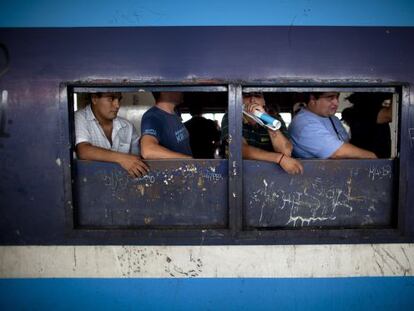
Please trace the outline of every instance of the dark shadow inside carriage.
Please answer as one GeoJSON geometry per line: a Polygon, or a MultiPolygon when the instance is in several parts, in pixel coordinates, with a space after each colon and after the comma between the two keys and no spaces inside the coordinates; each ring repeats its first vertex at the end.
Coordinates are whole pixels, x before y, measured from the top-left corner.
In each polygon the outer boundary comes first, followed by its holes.
{"type": "MultiPolygon", "coordinates": [[[[341,92],[340,103],[337,116],[343,120],[342,112],[353,106],[347,99],[351,94],[364,93],[373,98],[378,94],[390,92],[394,115],[390,126],[390,144],[389,157],[375,160],[302,160],[305,171],[303,175],[289,176],[278,166],[268,162],[248,160],[242,160],[243,171],[232,179],[242,179],[239,187],[232,187],[236,191],[229,192],[229,161],[234,162],[234,156],[220,158],[218,151],[209,159],[179,160],[158,160],[148,161],[151,172],[142,178],[132,179],[117,164],[77,160],[74,156],[72,168],[74,207],[74,227],[94,229],[197,229],[234,229],[234,217],[239,218],[239,230],[266,230],[320,228],[330,229],[355,228],[395,228],[397,224],[398,158],[398,115],[399,99],[398,90],[391,88],[345,88],[337,87],[337,91],[341,92]],[[238,204],[228,204],[237,197],[241,197],[238,204]]],[[[184,122],[191,118],[190,111],[192,105],[202,106],[204,116],[215,121],[220,126],[224,114],[230,110],[232,96],[238,91],[228,91],[227,87],[195,87],[191,90],[179,87],[173,90],[184,91],[184,101],[179,111],[184,122]]],[[[269,113],[280,114],[288,127],[295,112],[304,102],[304,92],[319,88],[254,88],[248,87],[244,89],[263,90],[269,113]]],[[[152,93],[156,88],[133,90],[120,87],[114,89],[124,93],[119,115],[131,121],[139,132],[142,114],[154,104],[152,93]]],[[[97,90],[90,87],[69,87],[70,111],[73,120],[73,111],[88,105],[90,93],[97,90]]],[[[235,130],[241,134],[241,127],[235,130]]],[[[235,124],[230,122],[229,127],[235,124]]]]}

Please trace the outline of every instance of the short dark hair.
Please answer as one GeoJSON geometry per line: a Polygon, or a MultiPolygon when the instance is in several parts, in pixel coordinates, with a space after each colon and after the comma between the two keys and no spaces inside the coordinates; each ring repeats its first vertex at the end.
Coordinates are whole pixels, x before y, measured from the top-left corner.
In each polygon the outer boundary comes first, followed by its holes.
{"type": "Polygon", "coordinates": [[[189,111],[192,116],[199,115],[201,115],[203,111],[203,107],[199,104],[190,104],[189,107],[189,111]]]}
{"type": "Polygon", "coordinates": [[[91,100],[95,95],[96,97],[100,98],[104,96],[110,96],[114,98],[118,98],[120,101],[122,98],[122,93],[120,92],[98,92],[94,93],[91,93],[90,96],[91,100]]]}
{"type": "Polygon", "coordinates": [[[355,105],[364,104],[366,105],[367,102],[371,102],[381,104],[385,100],[392,99],[393,97],[393,93],[379,93],[359,92],[355,92],[346,98],[347,100],[355,105]]]}
{"type": "Polygon", "coordinates": [[[152,92],[153,97],[154,95],[155,102],[158,102],[160,98],[161,94],[161,92],[152,92]]]}
{"type": "Polygon", "coordinates": [[[263,92],[243,92],[242,95],[244,97],[264,97],[264,96],[263,92]]]}
{"type": "Polygon", "coordinates": [[[324,95],[324,92],[308,92],[306,95],[306,102],[308,102],[312,99],[310,98],[313,97],[316,99],[319,99],[320,95],[321,97],[323,93],[324,95]]]}
{"type": "Polygon", "coordinates": [[[393,93],[378,93],[360,92],[356,92],[345,98],[353,104],[353,109],[359,113],[369,111],[373,109],[379,110],[384,106],[382,105],[385,100],[389,100],[393,98],[393,93]]]}

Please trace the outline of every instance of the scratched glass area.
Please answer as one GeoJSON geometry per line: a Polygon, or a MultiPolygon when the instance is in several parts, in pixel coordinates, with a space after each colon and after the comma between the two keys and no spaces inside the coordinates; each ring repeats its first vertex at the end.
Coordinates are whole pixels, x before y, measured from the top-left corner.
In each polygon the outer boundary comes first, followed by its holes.
{"type": "Polygon", "coordinates": [[[117,165],[108,163],[81,161],[76,161],[75,172],[76,179],[74,187],[75,203],[77,218],[77,225],[83,227],[149,227],[170,227],[181,226],[222,228],[227,225],[228,209],[227,198],[228,194],[227,173],[227,160],[204,160],[182,161],[148,161],[150,168],[150,173],[140,178],[131,178],[117,165]]]}
{"type": "Polygon", "coordinates": [[[246,227],[263,228],[269,227],[286,228],[323,227],[352,228],[392,226],[394,182],[394,167],[393,160],[345,160],[341,161],[329,160],[309,160],[303,161],[305,173],[299,176],[292,176],[282,172],[280,168],[270,164],[259,163],[255,161],[244,161],[244,180],[250,181],[244,183],[243,196],[246,227]]]}

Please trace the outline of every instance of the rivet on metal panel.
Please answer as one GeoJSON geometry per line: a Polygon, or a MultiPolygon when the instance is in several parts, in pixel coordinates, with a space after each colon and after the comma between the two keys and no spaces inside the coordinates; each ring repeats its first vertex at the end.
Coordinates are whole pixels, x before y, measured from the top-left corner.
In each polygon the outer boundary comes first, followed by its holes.
{"type": "Polygon", "coordinates": [[[410,144],[411,148],[413,148],[414,136],[414,128],[409,128],[409,132],[410,144]]]}

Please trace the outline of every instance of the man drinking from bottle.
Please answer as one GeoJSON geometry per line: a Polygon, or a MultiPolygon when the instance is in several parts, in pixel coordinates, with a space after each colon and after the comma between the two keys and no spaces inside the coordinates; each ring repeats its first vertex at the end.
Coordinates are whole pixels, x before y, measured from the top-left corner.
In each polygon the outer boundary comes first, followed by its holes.
{"type": "MultiPolygon", "coordinates": [[[[255,119],[244,115],[243,120],[243,139],[242,154],[244,159],[268,161],[280,165],[283,170],[290,174],[297,174],[303,172],[303,166],[299,161],[291,157],[293,147],[290,141],[282,132],[287,130],[283,127],[275,130],[259,125],[255,119]]],[[[250,93],[243,93],[243,108],[246,113],[252,115],[261,115],[256,112],[266,113],[265,105],[265,101],[262,93],[256,92],[250,93]]],[[[228,120],[227,115],[223,118],[222,127],[223,134],[222,141],[227,143],[228,129],[228,120]]]]}

